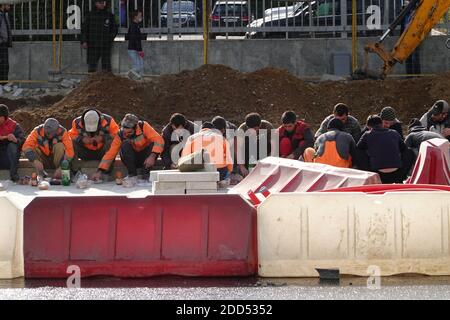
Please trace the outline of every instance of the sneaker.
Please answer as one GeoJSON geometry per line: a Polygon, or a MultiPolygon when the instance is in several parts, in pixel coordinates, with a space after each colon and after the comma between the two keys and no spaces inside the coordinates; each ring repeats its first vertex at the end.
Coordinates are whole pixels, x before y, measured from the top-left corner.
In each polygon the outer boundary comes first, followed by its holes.
{"type": "Polygon", "coordinates": [[[127,76],[129,79],[137,81],[142,79],[142,77],[138,74],[140,73],[138,73],[132,69],[129,72],[128,70],[127,76]]]}

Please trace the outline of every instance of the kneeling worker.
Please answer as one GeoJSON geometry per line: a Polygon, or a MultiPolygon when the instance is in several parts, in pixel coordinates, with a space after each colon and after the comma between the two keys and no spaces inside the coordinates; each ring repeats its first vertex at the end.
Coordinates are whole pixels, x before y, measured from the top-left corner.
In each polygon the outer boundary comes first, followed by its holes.
{"type": "Polygon", "coordinates": [[[182,157],[184,157],[199,151],[204,150],[209,154],[211,163],[215,165],[220,177],[220,181],[226,180],[230,175],[233,169],[233,162],[229,142],[223,136],[221,131],[211,123],[207,122],[202,126],[202,131],[190,136],[187,140],[182,152],[182,157]]]}
{"type": "Polygon", "coordinates": [[[56,119],[52,118],[48,118],[45,122],[34,129],[27,138],[22,148],[25,156],[32,163],[39,174],[42,174],[45,169],[56,169],[53,177],[57,179],[61,178],[61,163],[65,160],[70,161],[74,158],[74,153],[72,141],[66,129],[60,125],[56,119]]]}
{"type": "Polygon", "coordinates": [[[347,168],[352,168],[352,160],[355,158],[356,144],[352,136],[348,133],[343,131],[344,129],[344,124],[340,119],[335,118],[328,122],[328,132],[321,134],[317,139],[315,145],[315,149],[311,148],[306,148],[304,155],[305,162],[312,162],[326,164],[338,167],[347,168]]]}
{"type": "Polygon", "coordinates": [[[69,134],[73,142],[75,153],[74,161],[71,167],[76,171],[81,169],[80,159],[84,161],[100,161],[104,156],[111,146],[112,141],[119,131],[119,126],[111,116],[102,113],[94,109],[88,109],[80,116],[73,120],[71,129],[69,134]]]}
{"type": "Polygon", "coordinates": [[[164,146],[164,140],[148,122],[139,120],[137,116],[133,114],[127,114],[121,122],[121,127],[119,132],[114,138],[111,144],[111,148],[106,153],[100,163],[97,171],[93,177],[94,181],[100,179],[102,172],[107,172],[119,152],[122,161],[127,168],[129,177],[137,176],[137,168],[144,168],[144,175],[148,175],[151,169],[154,165],[158,156],[162,153],[164,146]]]}

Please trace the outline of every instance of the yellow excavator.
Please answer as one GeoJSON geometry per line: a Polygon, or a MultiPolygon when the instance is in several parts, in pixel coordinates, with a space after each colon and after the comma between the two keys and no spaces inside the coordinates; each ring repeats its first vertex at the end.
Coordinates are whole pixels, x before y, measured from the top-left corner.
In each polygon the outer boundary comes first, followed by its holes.
{"type": "MultiPolygon", "coordinates": [[[[387,31],[383,34],[378,42],[368,44],[365,48],[364,64],[362,68],[355,71],[353,75],[354,79],[370,78],[379,79],[384,79],[390,72],[393,67],[397,62],[403,63],[425,39],[431,30],[444,16],[448,11],[450,7],[450,0],[411,0],[407,6],[402,10],[397,18],[392,22],[387,31]],[[412,15],[409,25],[407,26],[394,47],[390,52],[383,47],[382,43],[395,29],[410,12],[412,15]],[[381,73],[368,70],[369,53],[375,53],[382,59],[384,64],[381,73]]],[[[446,45],[450,50],[450,39],[447,39],[446,45]]]]}

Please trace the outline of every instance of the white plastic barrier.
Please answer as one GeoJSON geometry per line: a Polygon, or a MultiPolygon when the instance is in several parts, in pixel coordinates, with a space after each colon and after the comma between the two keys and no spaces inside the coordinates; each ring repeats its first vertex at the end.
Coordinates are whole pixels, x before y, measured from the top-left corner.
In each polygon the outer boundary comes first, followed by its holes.
{"type": "Polygon", "coordinates": [[[315,277],[319,274],[314,268],[339,268],[341,274],[365,276],[376,274],[383,276],[406,273],[414,273],[430,275],[450,275],[450,194],[446,192],[406,192],[404,193],[387,193],[383,195],[371,195],[360,193],[283,193],[270,195],[258,208],[258,235],[259,275],[265,277],[315,277]]]}
{"type": "Polygon", "coordinates": [[[9,279],[24,276],[23,242],[23,210],[15,206],[13,202],[8,199],[5,192],[0,192],[0,279],[9,279]]]}

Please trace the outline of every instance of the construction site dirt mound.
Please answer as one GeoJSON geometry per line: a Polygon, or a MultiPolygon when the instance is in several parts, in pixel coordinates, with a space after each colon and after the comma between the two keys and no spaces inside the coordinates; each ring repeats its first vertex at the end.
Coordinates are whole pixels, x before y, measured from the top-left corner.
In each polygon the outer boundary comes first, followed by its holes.
{"type": "Polygon", "coordinates": [[[136,82],[123,77],[102,73],[92,75],[81,83],[78,87],[60,101],[47,108],[29,108],[17,110],[14,115],[28,131],[48,117],[57,117],[63,125],[69,126],[73,118],[81,113],[88,107],[94,107],[113,116],[118,121],[128,112],[136,113],[153,124],[157,129],[161,129],[173,112],[181,112],[192,120],[211,120],[212,116],[221,115],[238,125],[243,121],[246,114],[250,112],[257,112],[275,125],[279,125],[281,114],[287,110],[293,110],[316,130],[324,117],[328,115],[337,101],[348,104],[353,115],[363,123],[369,114],[378,113],[384,106],[392,106],[397,110],[398,118],[406,123],[413,117],[419,117],[438,99],[450,99],[450,73],[420,78],[404,79],[389,78],[383,81],[367,80],[311,83],[303,81],[284,70],[268,68],[249,73],[242,73],[221,65],[208,65],[191,71],[184,71],[178,74],[161,76],[144,82],[136,82]]]}

